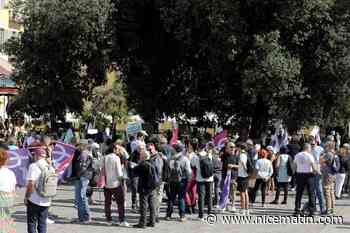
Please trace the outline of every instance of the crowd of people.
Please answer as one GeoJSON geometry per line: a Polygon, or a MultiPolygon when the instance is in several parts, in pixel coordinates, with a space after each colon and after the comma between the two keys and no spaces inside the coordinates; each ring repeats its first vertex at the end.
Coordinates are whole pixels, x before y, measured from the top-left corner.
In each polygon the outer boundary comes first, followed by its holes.
{"type": "MultiPolygon", "coordinates": [[[[260,190],[261,208],[265,207],[268,195],[274,199],[270,205],[286,205],[288,201],[288,192],[296,190],[294,215],[335,215],[335,200],[343,198],[343,193],[349,193],[350,185],[350,143],[338,147],[333,136],[328,136],[321,143],[312,136],[301,143],[297,136],[293,136],[288,144],[280,146],[277,152],[273,146],[260,144],[250,139],[243,141],[228,140],[222,148],[218,148],[213,142],[186,138],[171,145],[163,135],[148,136],[143,130],[127,141],[107,139],[101,145],[90,139],[76,140],[73,136],[71,142],[76,148],[70,167],[70,179],[75,185],[75,204],[78,218],[72,223],[87,224],[91,222],[92,215],[88,204],[94,204],[92,187],[104,188],[104,209],[107,224],[130,227],[125,212],[127,195],[131,194],[131,210],[140,215],[139,222],[132,227],[138,228],[155,227],[160,220],[168,221],[174,218],[174,206],[178,206],[178,214],[180,223],[186,221],[186,216],[197,214],[200,221],[205,221],[205,215],[215,212],[249,215],[256,206],[257,194],[260,190]],[[118,209],[118,223],[113,223],[111,205],[116,202],[118,209]],[[308,201],[302,206],[303,189],[307,189],[308,201]],[[164,200],[167,204],[166,212],[161,214],[160,207],[164,200]],[[238,206],[235,201],[239,193],[240,205],[238,206]],[[284,195],[282,203],[279,201],[282,190],[284,195]],[[316,202],[320,207],[317,211],[316,202]]],[[[28,233],[46,233],[47,225],[51,221],[48,217],[52,199],[56,193],[54,189],[55,175],[56,168],[52,156],[54,141],[47,135],[40,137],[33,134],[27,138],[25,145],[33,147],[33,160],[28,169],[26,193],[24,202],[27,208],[28,233]]],[[[16,140],[9,138],[7,142],[0,146],[0,215],[8,218],[7,227],[13,228],[9,210],[15,193],[16,179],[12,171],[6,168],[8,157],[7,150],[17,149],[16,140]]]]}

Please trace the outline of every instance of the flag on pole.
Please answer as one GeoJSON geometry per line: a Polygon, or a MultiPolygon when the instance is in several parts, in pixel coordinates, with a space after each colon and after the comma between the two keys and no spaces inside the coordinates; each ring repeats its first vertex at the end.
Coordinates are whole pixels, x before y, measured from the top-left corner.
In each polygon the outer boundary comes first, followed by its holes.
{"type": "Polygon", "coordinates": [[[231,173],[229,169],[226,176],[223,187],[223,189],[220,196],[220,201],[219,203],[220,209],[226,209],[226,207],[229,202],[230,191],[231,173]]]}
{"type": "Polygon", "coordinates": [[[179,130],[176,120],[174,120],[173,123],[172,137],[170,141],[170,145],[174,145],[177,144],[179,132],[179,130]]]}
{"type": "Polygon", "coordinates": [[[9,157],[6,167],[14,172],[15,176],[16,176],[17,184],[20,188],[26,186],[26,181],[29,164],[31,156],[31,155],[28,149],[18,149],[16,150],[10,150],[8,151],[9,157]]]}
{"type": "Polygon", "coordinates": [[[227,141],[228,141],[228,132],[227,130],[223,130],[214,137],[214,144],[217,148],[222,149],[227,141]]]}
{"type": "Polygon", "coordinates": [[[53,161],[55,166],[58,171],[59,175],[59,179],[60,181],[64,181],[68,176],[69,169],[68,169],[74,156],[75,150],[77,149],[73,146],[68,144],[57,142],[53,150],[53,161]]]}

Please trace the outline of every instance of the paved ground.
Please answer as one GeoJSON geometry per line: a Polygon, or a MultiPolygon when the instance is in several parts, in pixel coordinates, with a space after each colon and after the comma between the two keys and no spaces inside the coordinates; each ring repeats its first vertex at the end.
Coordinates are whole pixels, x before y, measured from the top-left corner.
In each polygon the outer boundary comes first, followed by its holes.
{"type": "MultiPolygon", "coordinates": [[[[107,226],[104,219],[103,198],[102,194],[94,193],[94,199],[102,201],[97,205],[91,206],[92,216],[93,223],[86,225],[79,225],[70,223],[72,219],[76,218],[77,212],[73,205],[74,200],[73,187],[69,186],[61,186],[58,195],[55,199],[50,212],[55,215],[56,223],[48,226],[48,232],[94,233],[125,232],[151,232],[158,233],[162,232],[173,233],[185,233],[228,232],[233,233],[237,232],[277,233],[294,233],[298,232],[317,233],[321,232],[326,233],[332,232],[333,233],[350,232],[350,199],[345,199],[337,201],[336,215],[343,217],[343,224],[328,225],[324,224],[318,224],[296,225],[290,224],[268,225],[258,224],[260,225],[246,224],[223,224],[223,215],[217,215],[218,223],[211,225],[201,222],[196,219],[196,215],[189,216],[188,222],[181,223],[176,220],[177,214],[174,214],[174,220],[169,222],[163,221],[154,228],[142,229],[123,228],[116,226],[107,226]]],[[[267,205],[264,210],[257,205],[252,211],[252,217],[264,215],[275,216],[288,216],[292,214],[294,195],[292,192],[289,197],[289,206],[271,205],[267,205]]],[[[23,189],[19,194],[13,217],[16,219],[16,228],[18,233],[26,233],[26,216],[25,207],[22,203],[23,197],[23,189]]],[[[127,221],[132,224],[138,223],[138,215],[130,212],[128,202],[126,211],[127,217],[127,221]]],[[[162,209],[161,216],[164,216],[165,204],[162,209]]],[[[266,201],[272,201],[273,196],[269,196],[266,201]]],[[[113,216],[116,220],[116,211],[114,211],[113,216]]],[[[257,201],[259,202],[261,198],[257,197],[257,201]]],[[[114,205],[112,208],[116,208],[114,205]]],[[[229,216],[233,216],[231,213],[229,216]]]]}

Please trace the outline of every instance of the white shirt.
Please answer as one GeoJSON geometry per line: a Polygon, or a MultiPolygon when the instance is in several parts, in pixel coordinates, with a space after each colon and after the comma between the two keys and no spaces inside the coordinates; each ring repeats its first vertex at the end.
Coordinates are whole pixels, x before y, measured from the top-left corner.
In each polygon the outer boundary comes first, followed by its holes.
{"type": "Polygon", "coordinates": [[[120,180],[123,176],[123,173],[120,158],[115,154],[113,153],[106,156],[105,156],[103,165],[105,170],[106,179],[106,183],[105,187],[108,188],[112,189],[113,188],[117,188],[120,184],[120,180]]]}
{"type": "Polygon", "coordinates": [[[1,167],[0,170],[0,191],[10,193],[15,191],[16,182],[16,178],[14,172],[7,168],[3,167],[1,167]]]}
{"type": "Polygon", "coordinates": [[[265,158],[261,159],[259,159],[256,163],[256,168],[258,172],[257,175],[258,178],[262,178],[262,179],[266,178],[271,177],[273,173],[273,169],[271,161],[265,158]]]}
{"type": "Polygon", "coordinates": [[[299,173],[309,173],[313,172],[312,165],[313,164],[315,164],[315,160],[313,156],[309,153],[305,152],[299,152],[295,157],[294,162],[296,166],[296,172],[299,173]]]}
{"type": "Polygon", "coordinates": [[[247,155],[246,153],[241,153],[240,156],[240,158],[238,172],[238,177],[248,177],[247,168],[247,155]]]}
{"type": "Polygon", "coordinates": [[[321,154],[325,151],[324,150],[323,148],[319,146],[315,146],[312,150],[312,154],[315,160],[316,166],[319,171],[320,169],[320,158],[321,154]]]}
{"type": "MultiPolygon", "coordinates": [[[[48,166],[48,165],[45,159],[41,159],[36,162],[31,164],[29,167],[28,173],[27,176],[27,181],[33,181],[35,187],[36,187],[36,183],[38,180],[41,174],[41,170],[38,165],[39,164],[42,166],[48,166]]],[[[49,207],[51,204],[51,199],[49,198],[42,197],[37,193],[36,188],[34,188],[34,190],[32,194],[30,195],[29,200],[31,202],[34,204],[45,207],[49,207]]]]}
{"type": "Polygon", "coordinates": [[[203,156],[195,154],[194,154],[191,160],[191,166],[196,168],[196,181],[199,182],[212,182],[214,181],[214,177],[212,176],[208,178],[203,178],[201,174],[200,161],[200,159],[202,159],[207,156],[208,156],[210,160],[212,160],[212,156],[211,154],[207,155],[203,155],[203,156]]]}

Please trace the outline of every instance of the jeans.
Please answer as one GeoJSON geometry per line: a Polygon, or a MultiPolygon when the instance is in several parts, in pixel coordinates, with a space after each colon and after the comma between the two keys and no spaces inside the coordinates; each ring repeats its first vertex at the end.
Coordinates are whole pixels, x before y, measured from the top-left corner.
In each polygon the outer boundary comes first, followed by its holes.
{"type": "Polygon", "coordinates": [[[170,188],[168,204],[167,213],[167,217],[171,217],[171,216],[173,212],[173,205],[174,207],[176,197],[178,197],[179,212],[180,218],[184,217],[185,215],[185,199],[187,184],[188,181],[185,179],[184,178],[181,182],[177,183],[171,183],[169,184],[170,188]]]}
{"type": "Polygon", "coordinates": [[[259,178],[257,179],[256,180],[256,181],[253,191],[252,199],[253,198],[251,202],[255,204],[256,194],[259,188],[261,188],[261,192],[262,204],[265,204],[266,190],[267,185],[268,181],[264,181],[263,179],[259,178]]]}
{"type": "Polygon", "coordinates": [[[75,190],[76,188],[77,196],[77,201],[78,217],[80,221],[86,221],[90,220],[90,212],[88,203],[88,199],[86,195],[87,188],[88,188],[89,181],[90,180],[84,177],[80,177],[80,178],[76,183],[75,190]]]}
{"type": "Polygon", "coordinates": [[[214,205],[219,205],[220,193],[221,177],[221,175],[214,175],[214,196],[213,201],[214,205]]]}
{"type": "Polygon", "coordinates": [[[155,190],[155,213],[157,220],[159,217],[160,207],[162,202],[164,189],[164,183],[161,183],[160,186],[158,186],[155,190]]]}
{"type": "Polygon", "coordinates": [[[37,233],[35,232],[42,233],[46,233],[47,231],[47,226],[46,222],[48,215],[48,207],[39,206],[35,204],[28,201],[27,210],[27,227],[28,233],[37,233]]]}
{"type": "Polygon", "coordinates": [[[197,190],[199,198],[198,200],[199,214],[199,218],[203,218],[203,211],[205,203],[208,203],[208,215],[210,215],[212,210],[212,186],[213,188],[212,183],[214,182],[197,182],[197,190]]]}
{"type": "Polygon", "coordinates": [[[300,212],[302,196],[303,196],[304,189],[307,188],[308,195],[309,201],[310,215],[311,213],[312,215],[315,210],[315,200],[314,181],[314,174],[310,173],[297,173],[296,176],[296,186],[297,184],[296,191],[295,206],[295,210],[296,212],[300,212]]]}
{"type": "Polygon", "coordinates": [[[138,177],[134,177],[129,181],[131,181],[131,185],[132,201],[132,209],[136,208],[137,198],[138,181],[138,177]]]}
{"type": "Polygon", "coordinates": [[[323,190],[322,177],[320,174],[316,174],[314,178],[314,184],[315,196],[317,197],[321,213],[325,211],[325,199],[323,190]]]}
{"type": "Polygon", "coordinates": [[[112,221],[111,212],[112,198],[116,201],[118,208],[119,221],[122,222],[124,222],[125,218],[125,199],[123,185],[121,184],[120,183],[119,187],[110,189],[109,188],[105,188],[104,190],[105,202],[105,215],[108,222],[112,221]]]}
{"type": "Polygon", "coordinates": [[[154,225],[156,216],[155,213],[156,209],[154,208],[156,207],[155,202],[156,202],[155,197],[155,190],[152,191],[148,193],[142,193],[144,192],[139,193],[140,212],[140,216],[139,225],[144,226],[146,225],[146,220],[147,210],[148,208],[150,212],[150,216],[149,223],[154,225]]]}
{"type": "Polygon", "coordinates": [[[280,194],[282,188],[284,192],[284,198],[283,202],[287,203],[288,195],[288,190],[289,186],[288,188],[289,183],[287,182],[279,182],[278,185],[276,193],[275,200],[273,201],[278,202],[279,200],[279,198],[280,194]]]}

